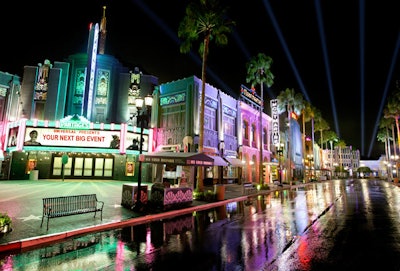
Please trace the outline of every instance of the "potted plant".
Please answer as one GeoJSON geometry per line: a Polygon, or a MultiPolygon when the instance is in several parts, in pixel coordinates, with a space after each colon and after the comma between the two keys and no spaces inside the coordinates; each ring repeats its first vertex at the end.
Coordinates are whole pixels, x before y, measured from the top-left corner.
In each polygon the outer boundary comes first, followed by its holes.
{"type": "Polygon", "coordinates": [[[11,227],[12,221],[9,215],[5,213],[0,213],[0,232],[2,233],[6,233],[11,231],[11,227]]]}

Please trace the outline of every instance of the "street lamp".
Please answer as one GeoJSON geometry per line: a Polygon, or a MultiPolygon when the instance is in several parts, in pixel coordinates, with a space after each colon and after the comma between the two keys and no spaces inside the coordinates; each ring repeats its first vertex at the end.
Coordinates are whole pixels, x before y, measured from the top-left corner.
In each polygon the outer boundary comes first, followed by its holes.
{"type": "Polygon", "coordinates": [[[139,162],[138,175],[137,194],[136,201],[131,209],[137,211],[142,211],[141,192],[142,167],[142,163],[140,157],[142,153],[143,149],[143,131],[145,127],[145,122],[147,127],[149,122],[151,107],[153,102],[153,98],[150,94],[144,98],[138,97],[135,100],[135,104],[138,110],[137,119],[137,124],[140,124],[140,130],[139,153],[139,162]]]}
{"type": "Polygon", "coordinates": [[[278,174],[279,182],[279,186],[282,186],[282,160],[281,162],[283,155],[283,148],[284,144],[282,143],[281,143],[277,145],[278,149],[277,151],[278,155],[278,174]]]}
{"type": "Polygon", "coordinates": [[[392,165],[393,168],[392,173],[392,177],[394,172],[396,176],[395,178],[393,178],[396,183],[398,182],[399,174],[398,166],[398,162],[399,156],[397,155],[391,155],[392,165]]]}
{"type": "Polygon", "coordinates": [[[313,160],[314,162],[314,158],[313,154],[307,154],[307,159],[309,171],[308,169],[309,176],[309,180],[312,181],[316,180],[315,179],[315,177],[313,173],[314,173],[314,165],[313,160]]]}
{"type": "Polygon", "coordinates": [[[331,181],[333,178],[333,140],[329,140],[331,149],[330,158],[330,165],[331,177],[331,181]]]}

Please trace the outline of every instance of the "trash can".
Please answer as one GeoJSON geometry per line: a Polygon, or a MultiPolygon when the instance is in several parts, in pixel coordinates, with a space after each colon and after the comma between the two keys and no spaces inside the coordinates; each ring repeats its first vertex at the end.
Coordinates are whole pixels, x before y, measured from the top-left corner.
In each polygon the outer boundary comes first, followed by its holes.
{"type": "Polygon", "coordinates": [[[38,180],[39,170],[31,170],[29,176],[29,180],[38,180]]]}
{"type": "Polygon", "coordinates": [[[225,198],[225,186],[222,184],[217,184],[215,185],[214,186],[214,191],[216,198],[216,200],[224,200],[225,198]]]}

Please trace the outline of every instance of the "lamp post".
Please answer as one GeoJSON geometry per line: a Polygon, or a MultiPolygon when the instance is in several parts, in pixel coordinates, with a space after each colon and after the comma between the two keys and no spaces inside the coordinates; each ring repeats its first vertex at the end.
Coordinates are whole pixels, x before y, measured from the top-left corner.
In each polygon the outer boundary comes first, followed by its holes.
{"type": "Polygon", "coordinates": [[[392,174],[391,172],[393,180],[396,184],[398,182],[399,178],[398,162],[399,156],[397,155],[391,155],[391,160],[392,160],[391,164],[393,169],[392,170],[392,174]],[[395,172],[395,177],[393,177],[393,173],[395,172]]]}
{"type": "Polygon", "coordinates": [[[314,158],[312,154],[307,154],[307,159],[308,165],[309,171],[308,169],[309,179],[310,181],[314,181],[315,180],[315,176],[313,175],[314,169],[313,158],[314,158]]]}
{"type": "Polygon", "coordinates": [[[331,151],[330,156],[330,161],[331,177],[331,181],[333,178],[333,140],[328,141],[330,142],[331,151]]]}
{"type": "Polygon", "coordinates": [[[281,144],[278,144],[278,151],[277,149],[278,157],[278,174],[279,182],[279,186],[282,186],[282,160],[281,162],[283,155],[283,143],[279,143],[281,144]]]}
{"type": "Polygon", "coordinates": [[[143,149],[143,131],[145,127],[145,122],[148,128],[148,125],[150,116],[150,112],[153,100],[152,96],[149,95],[144,98],[139,97],[135,99],[135,103],[138,110],[137,119],[137,123],[140,124],[140,130],[139,153],[139,160],[138,177],[137,192],[136,201],[131,209],[137,211],[142,211],[141,192],[142,167],[142,163],[140,157],[142,153],[143,149]]]}

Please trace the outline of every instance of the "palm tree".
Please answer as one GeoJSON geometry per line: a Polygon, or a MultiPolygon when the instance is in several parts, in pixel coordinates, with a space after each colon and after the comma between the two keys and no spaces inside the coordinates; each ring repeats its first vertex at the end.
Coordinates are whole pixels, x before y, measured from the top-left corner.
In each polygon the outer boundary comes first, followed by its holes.
{"type": "MultiPolygon", "coordinates": [[[[378,134],[377,135],[377,139],[385,143],[385,156],[387,164],[387,175],[389,179],[389,176],[392,180],[393,176],[391,175],[393,175],[391,170],[389,170],[389,163],[391,155],[391,150],[390,143],[392,139],[394,143],[394,130],[393,128],[394,124],[394,120],[391,118],[382,118],[380,121],[379,126],[380,130],[378,134]],[[392,132],[392,138],[389,133],[389,128],[392,132]]],[[[395,150],[395,145],[394,148],[395,150]]]]}
{"type": "Polygon", "coordinates": [[[320,116],[319,116],[315,123],[315,129],[320,132],[320,142],[321,150],[323,147],[323,141],[324,143],[323,136],[323,131],[329,130],[330,128],[328,122],[320,116]]]}
{"type": "Polygon", "coordinates": [[[330,143],[331,152],[330,153],[330,162],[331,174],[331,178],[333,178],[333,157],[333,143],[336,142],[337,142],[338,138],[337,134],[333,131],[329,130],[325,132],[325,137],[326,141],[330,143]]]}
{"type": "MultiPolygon", "coordinates": [[[[192,43],[201,39],[199,48],[199,52],[202,56],[202,79],[201,94],[199,134],[199,143],[198,152],[203,152],[204,134],[204,121],[206,72],[208,54],[210,41],[214,41],[218,45],[222,46],[228,44],[228,39],[227,34],[231,33],[232,29],[231,28],[236,22],[227,19],[226,12],[227,12],[226,8],[221,7],[217,0],[199,0],[200,3],[191,3],[187,6],[185,15],[178,28],[178,37],[184,40],[183,41],[180,46],[180,53],[187,53],[191,51],[192,43]]],[[[203,183],[204,169],[200,167],[197,182],[197,190],[203,191],[204,187],[203,183]]]]}
{"type": "Polygon", "coordinates": [[[389,118],[394,119],[396,127],[397,134],[397,138],[398,146],[396,147],[394,144],[394,154],[396,161],[396,176],[397,180],[394,180],[397,182],[398,178],[398,174],[397,153],[397,147],[400,149],[400,131],[399,127],[400,109],[400,98],[399,94],[396,93],[390,97],[385,109],[384,110],[384,118],[389,118]]]}
{"type": "MultiPolygon", "coordinates": [[[[319,120],[317,119],[321,118],[321,111],[314,107],[312,109],[311,121],[312,127],[312,153],[314,158],[314,160],[316,156],[315,149],[315,123],[316,121],[314,120],[319,120]]],[[[315,160],[314,161],[314,168],[313,173],[315,179],[316,177],[316,173],[315,160]]]]}
{"type": "Polygon", "coordinates": [[[288,164],[287,177],[291,185],[292,183],[292,163],[291,150],[290,146],[291,142],[290,143],[291,129],[291,116],[293,112],[300,112],[299,108],[304,104],[303,96],[299,93],[295,93],[294,89],[287,88],[279,94],[277,98],[278,102],[278,109],[279,113],[287,112],[288,128],[288,138],[287,147],[288,161],[287,159],[288,164]]]}
{"type": "MultiPolygon", "coordinates": [[[[303,103],[302,112],[302,128],[303,132],[302,136],[303,152],[303,160],[305,161],[307,160],[306,153],[306,146],[305,142],[306,138],[306,122],[310,122],[313,117],[314,113],[314,109],[311,104],[311,103],[305,100],[303,103]]],[[[305,174],[305,179],[307,183],[307,174],[305,174]]]]}
{"type": "Polygon", "coordinates": [[[386,164],[386,168],[387,178],[389,178],[389,172],[388,155],[388,141],[390,140],[388,137],[388,133],[387,129],[383,128],[382,128],[378,130],[377,135],[377,140],[384,143],[385,145],[385,152],[386,164]]]}
{"type": "Polygon", "coordinates": [[[320,132],[320,157],[321,161],[320,162],[320,166],[323,166],[324,164],[322,152],[323,150],[323,131],[331,129],[330,128],[328,122],[324,119],[323,119],[321,115],[319,115],[315,123],[315,129],[320,132]]]}
{"type": "Polygon", "coordinates": [[[324,130],[323,133],[323,143],[325,143],[325,149],[329,149],[328,143],[330,143],[330,141],[335,141],[335,140],[337,137],[336,133],[334,131],[327,129],[329,130],[324,130]]]}
{"type": "MultiPolygon", "coordinates": [[[[314,141],[315,135],[314,137],[315,133],[314,124],[315,120],[320,114],[320,112],[312,105],[308,102],[306,101],[304,102],[303,113],[303,129],[305,132],[305,122],[311,121],[311,131],[312,145],[311,143],[312,153],[313,157],[315,157],[314,148],[315,139],[314,141]]],[[[305,149],[305,134],[304,136],[304,140],[303,144],[305,149]]],[[[305,154],[306,155],[305,150],[304,153],[304,160],[306,160],[305,154]]],[[[315,175],[315,171],[313,174],[315,175]]]]}
{"type": "Polygon", "coordinates": [[[252,58],[247,64],[247,75],[246,82],[251,84],[253,88],[256,84],[260,84],[261,100],[262,104],[261,104],[259,112],[259,142],[260,146],[259,160],[259,184],[262,185],[263,183],[263,136],[262,115],[264,106],[263,89],[263,85],[265,84],[269,87],[273,86],[274,80],[274,76],[270,70],[273,61],[272,58],[261,53],[260,52],[257,56],[252,58]]]}

